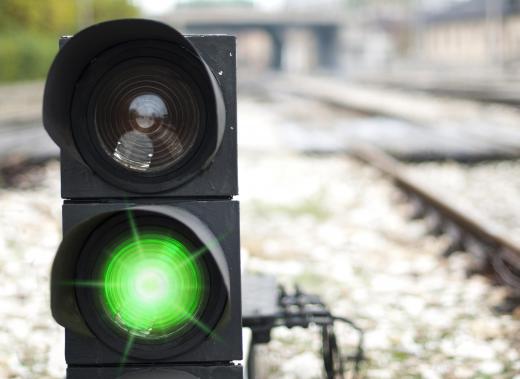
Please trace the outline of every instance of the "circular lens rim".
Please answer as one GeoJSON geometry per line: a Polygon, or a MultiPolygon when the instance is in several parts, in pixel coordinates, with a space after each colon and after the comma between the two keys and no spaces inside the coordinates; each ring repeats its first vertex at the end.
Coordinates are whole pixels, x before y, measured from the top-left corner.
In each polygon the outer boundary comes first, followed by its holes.
{"type": "MultiPolygon", "coordinates": [[[[149,57],[145,58],[131,58],[114,66],[101,77],[99,82],[93,90],[92,96],[88,105],[87,121],[91,129],[89,135],[94,144],[95,151],[106,163],[111,165],[115,171],[123,169],[136,176],[151,178],[164,176],[166,172],[179,170],[199,152],[206,132],[206,126],[207,108],[204,99],[204,95],[196,81],[186,72],[182,68],[177,66],[173,67],[171,63],[163,59],[149,57]],[[125,95],[132,94],[137,91],[135,87],[136,79],[142,80],[146,76],[151,76],[152,71],[156,75],[163,70],[170,70],[170,73],[175,75],[177,80],[184,80],[190,88],[190,95],[193,100],[199,121],[193,136],[191,145],[187,151],[179,157],[172,158],[172,164],[160,171],[143,171],[133,170],[118,162],[109,153],[100,129],[99,121],[99,106],[107,107],[106,101],[115,106],[125,95]],[[133,82],[122,83],[112,89],[114,94],[106,96],[107,86],[115,80],[120,73],[144,66],[149,66],[150,74],[133,75],[133,82]]],[[[154,89],[149,88],[148,91],[159,97],[164,101],[163,97],[158,92],[164,92],[170,88],[164,81],[154,89]]],[[[172,91],[173,95],[182,95],[182,93],[176,93],[172,91]]],[[[189,132],[185,125],[183,132],[189,132]]],[[[171,105],[166,102],[165,106],[171,105]]]]}
{"type": "MultiPolygon", "coordinates": [[[[120,211],[114,214],[99,225],[90,235],[81,250],[76,268],[75,279],[81,282],[94,280],[107,255],[107,247],[114,239],[114,235],[131,230],[127,212],[120,211]]],[[[128,347],[128,333],[123,333],[120,327],[114,327],[114,323],[105,316],[105,310],[98,292],[99,288],[88,286],[75,286],[76,299],[80,313],[91,333],[95,336],[109,348],[123,355],[128,347]]],[[[164,359],[182,354],[194,348],[208,338],[212,334],[198,328],[194,325],[181,336],[169,336],[162,340],[158,339],[148,340],[136,338],[133,342],[131,349],[128,353],[128,357],[147,360],[164,359]]],[[[207,326],[209,330],[214,331],[222,317],[229,301],[227,291],[217,264],[211,254],[208,252],[200,256],[200,260],[204,263],[207,275],[206,281],[208,288],[207,299],[200,315],[200,322],[207,326]]],[[[189,227],[174,219],[163,215],[148,211],[135,210],[133,217],[133,223],[138,230],[141,225],[167,228],[183,243],[197,249],[202,248],[203,244],[189,227]]]]}
{"type": "Polygon", "coordinates": [[[221,117],[225,112],[221,103],[222,93],[217,81],[209,68],[201,58],[183,47],[170,42],[155,40],[137,40],[113,47],[97,57],[86,69],[76,84],[71,106],[71,119],[72,133],[76,147],[85,163],[104,180],[123,190],[139,193],[159,193],[177,188],[192,179],[211,164],[220,146],[225,126],[225,118],[221,117]],[[129,171],[117,163],[104,152],[97,141],[93,119],[93,105],[95,101],[96,89],[106,73],[117,65],[133,59],[160,59],[170,63],[186,73],[199,88],[206,111],[201,116],[201,127],[199,131],[200,143],[197,149],[193,149],[191,156],[181,165],[163,173],[150,175],[129,171]]]}

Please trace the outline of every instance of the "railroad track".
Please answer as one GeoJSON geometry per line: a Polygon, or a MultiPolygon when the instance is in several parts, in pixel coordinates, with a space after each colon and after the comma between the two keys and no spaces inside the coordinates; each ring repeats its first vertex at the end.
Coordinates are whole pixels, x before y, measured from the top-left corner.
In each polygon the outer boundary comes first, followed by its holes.
{"type": "Polygon", "coordinates": [[[16,186],[19,177],[32,169],[43,165],[50,160],[55,160],[59,158],[59,150],[46,133],[41,123],[41,107],[43,91],[43,82],[31,82],[0,86],[0,187],[16,186]]]}
{"type": "MultiPolygon", "coordinates": [[[[359,82],[348,82],[329,77],[320,77],[281,75],[255,84],[257,89],[262,89],[266,92],[278,93],[303,98],[362,115],[369,123],[361,124],[351,123],[349,127],[330,125],[323,128],[329,135],[321,139],[330,144],[321,144],[318,151],[337,148],[348,148],[359,143],[374,145],[400,158],[411,161],[440,160],[448,159],[463,162],[516,159],[520,158],[520,114],[516,108],[508,106],[491,106],[473,101],[447,99],[443,97],[423,95],[419,96],[414,91],[397,89],[393,86],[369,85],[359,82]],[[330,133],[336,133],[331,139],[330,133]]],[[[306,141],[302,135],[301,140],[306,141]]]]}
{"type": "Polygon", "coordinates": [[[417,219],[421,218],[427,220],[430,232],[435,235],[446,235],[451,240],[442,256],[447,257],[457,252],[463,251],[472,254],[475,258],[475,266],[468,272],[472,274],[482,274],[492,279],[494,283],[508,287],[510,291],[509,303],[506,311],[512,311],[519,309],[520,303],[520,246],[488,224],[477,221],[415,181],[407,175],[401,163],[378,149],[366,146],[355,151],[354,156],[364,162],[377,169],[392,180],[405,197],[413,206],[412,218],[417,219]]]}
{"type": "Polygon", "coordinates": [[[520,92],[518,89],[518,79],[515,77],[504,78],[497,76],[478,77],[466,78],[461,77],[443,78],[440,73],[419,74],[407,73],[405,74],[387,75],[383,76],[360,78],[357,80],[363,80],[370,83],[392,87],[406,90],[423,92],[447,97],[465,99],[485,103],[491,103],[502,104],[516,107],[520,106],[520,92]]]}
{"type": "Polygon", "coordinates": [[[16,187],[20,177],[27,172],[44,165],[48,162],[59,158],[59,150],[46,134],[44,128],[38,120],[36,120],[26,124],[4,125],[0,122],[0,187],[16,187]]]}

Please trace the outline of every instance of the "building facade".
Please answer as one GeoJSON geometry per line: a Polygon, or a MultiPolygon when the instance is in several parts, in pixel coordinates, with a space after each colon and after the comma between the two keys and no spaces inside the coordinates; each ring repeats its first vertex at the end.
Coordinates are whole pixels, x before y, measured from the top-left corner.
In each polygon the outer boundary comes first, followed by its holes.
{"type": "Polygon", "coordinates": [[[468,64],[475,66],[490,66],[515,67],[520,65],[520,0],[470,0],[447,9],[441,13],[431,14],[423,18],[418,29],[418,51],[421,59],[434,64],[452,66],[457,66],[468,64]]]}

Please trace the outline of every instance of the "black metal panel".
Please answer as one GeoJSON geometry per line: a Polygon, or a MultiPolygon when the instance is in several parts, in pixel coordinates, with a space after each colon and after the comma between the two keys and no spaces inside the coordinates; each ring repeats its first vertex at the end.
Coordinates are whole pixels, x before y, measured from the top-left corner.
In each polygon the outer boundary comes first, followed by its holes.
{"type": "Polygon", "coordinates": [[[117,367],[99,367],[95,368],[75,367],[68,368],[67,373],[67,379],[243,379],[243,368],[240,366],[169,366],[135,367],[127,366],[123,368],[117,367]]]}
{"type": "Polygon", "coordinates": [[[255,321],[267,319],[275,319],[280,312],[279,299],[280,294],[278,281],[275,277],[245,274],[242,280],[242,289],[244,296],[242,303],[242,310],[244,326],[251,326],[255,321]]]}
{"type": "Polygon", "coordinates": [[[244,327],[252,328],[253,336],[253,349],[255,344],[270,343],[271,336],[271,332],[274,327],[276,322],[282,315],[282,310],[280,306],[280,291],[278,282],[275,277],[249,274],[245,274],[242,279],[242,290],[244,295],[242,301],[242,322],[244,327]]]}
{"type": "MultiPolygon", "coordinates": [[[[230,303],[224,317],[217,325],[214,336],[210,336],[200,345],[185,353],[159,362],[166,363],[183,363],[198,362],[202,363],[219,362],[228,362],[242,359],[241,300],[241,283],[239,225],[239,202],[227,200],[199,201],[182,201],[140,200],[125,203],[121,202],[105,203],[77,203],[69,202],[63,205],[63,230],[65,234],[75,226],[100,214],[144,205],[156,205],[173,206],[187,211],[204,222],[214,235],[220,238],[220,244],[224,253],[229,270],[230,280],[230,303]]],[[[66,360],[69,365],[116,365],[121,364],[122,360],[121,354],[111,349],[97,339],[94,335],[74,332],[66,328],[66,360]]],[[[146,361],[128,358],[125,363],[146,363],[146,361]]]]}
{"type": "MultiPolygon", "coordinates": [[[[237,159],[237,130],[236,79],[236,39],[232,36],[215,35],[211,36],[188,36],[187,38],[195,48],[213,73],[222,90],[226,111],[226,125],[221,145],[211,164],[191,181],[175,189],[155,194],[154,197],[225,197],[229,198],[238,194],[237,159]]],[[[62,198],[67,199],[124,198],[139,198],[150,197],[150,194],[139,194],[123,190],[108,183],[102,179],[83,163],[74,158],[69,152],[61,151],[62,198]]]]}

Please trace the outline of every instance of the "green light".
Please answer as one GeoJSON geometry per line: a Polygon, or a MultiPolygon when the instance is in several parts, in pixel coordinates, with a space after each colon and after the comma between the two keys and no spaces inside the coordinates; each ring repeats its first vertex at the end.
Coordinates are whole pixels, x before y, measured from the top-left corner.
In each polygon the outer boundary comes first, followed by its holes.
{"type": "Polygon", "coordinates": [[[172,237],[158,233],[145,233],[139,235],[138,239],[130,238],[115,247],[102,272],[103,290],[102,299],[106,310],[115,324],[137,337],[155,339],[181,333],[197,323],[204,300],[205,275],[200,263],[187,248],[184,244],[172,237]]]}

